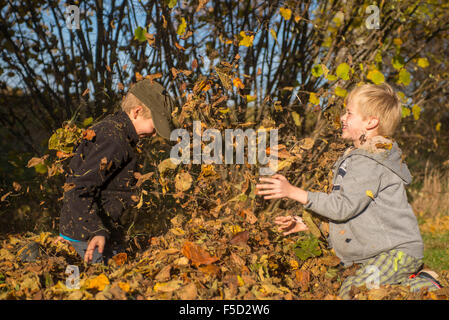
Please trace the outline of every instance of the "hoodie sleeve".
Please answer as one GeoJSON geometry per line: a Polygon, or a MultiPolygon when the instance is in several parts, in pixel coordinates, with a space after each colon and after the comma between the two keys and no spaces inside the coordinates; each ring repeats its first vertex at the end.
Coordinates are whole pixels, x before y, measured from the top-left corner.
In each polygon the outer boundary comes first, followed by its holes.
{"type": "Polygon", "coordinates": [[[347,167],[347,171],[341,182],[339,190],[333,190],[330,194],[319,192],[308,192],[308,201],[305,207],[320,215],[336,222],[343,222],[363,212],[370,203],[375,200],[379,191],[382,172],[381,165],[374,160],[362,155],[354,155],[349,158],[350,162],[347,167]]]}

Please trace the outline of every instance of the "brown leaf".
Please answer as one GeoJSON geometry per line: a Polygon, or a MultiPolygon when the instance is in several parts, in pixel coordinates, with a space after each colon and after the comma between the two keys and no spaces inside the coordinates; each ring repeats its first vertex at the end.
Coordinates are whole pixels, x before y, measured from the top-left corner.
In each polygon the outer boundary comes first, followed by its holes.
{"type": "Polygon", "coordinates": [[[109,164],[106,157],[103,157],[100,161],[100,171],[107,170],[109,170],[110,169],[112,165],[112,161],[110,161],[109,164]]]}
{"type": "Polygon", "coordinates": [[[91,129],[88,129],[84,130],[82,135],[83,139],[90,141],[96,136],[95,131],[91,129]]]}
{"type": "Polygon", "coordinates": [[[49,156],[47,155],[44,156],[40,158],[34,157],[29,160],[27,166],[28,168],[33,167],[39,164],[44,164],[45,159],[49,156]]]}
{"type": "Polygon", "coordinates": [[[234,245],[241,244],[246,244],[249,238],[249,231],[245,230],[238,233],[230,240],[230,243],[234,245]]]}
{"type": "Polygon", "coordinates": [[[126,253],[122,252],[124,253],[119,253],[112,257],[113,261],[115,262],[117,266],[120,266],[127,262],[128,258],[126,253]]]}
{"type": "Polygon", "coordinates": [[[296,281],[300,284],[302,292],[303,291],[307,291],[309,285],[310,279],[310,273],[309,271],[301,270],[296,270],[295,275],[296,281]]]}
{"type": "Polygon", "coordinates": [[[64,183],[64,185],[62,187],[64,191],[65,192],[66,192],[74,188],[75,188],[76,185],[73,183],[64,183]]]}
{"type": "Polygon", "coordinates": [[[257,222],[258,220],[257,218],[252,211],[253,210],[247,209],[242,211],[244,212],[246,218],[246,222],[253,224],[257,222]]]}
{"type": "Polygon", "coordinates": [[[230,256],[230,259],[232,263],[240,267],[242,267],[246,265],[245,261],[238,255],[236,253],[232,252],[230,256]]]}
{"type": "Polygon", "coordinates": [[[219,260],[219,258],[214,256],[213,257],[205,250],[199,246],[194,243],[187,241],[183,244],[182,250],[182,254],[191,260],[192,264],[198,267],[199,265],[203,264],[207,265],[219,260]]]}
{"type": "Polygon", "coordinates": [[[118,83],[117,85],[117,89],[120,90],[124,90],[124,85],[122,83],[118,83]]]}
{"type": "Polygon", "coordinates": [[[185,300],[195,300],[197,297],[197,289],[196,285],[192,282],[188,284],[180,289],[178,293],[180,299],[185,300]]]}
{"type": "Polygon", "coordinates": [[[197,69],[198,65],[198,63],[197,59],[194,59],[192,62],[192,66],[191,66],[193,70],[197,69]]]}
{"type": "Polygon", "coordinates": [[[82,94],[82,96],[83,96],[87,95],[90,91],[88,88],[86,89],[85,90],[82,94]]]}
{"type": "Polygon", "coordinates": [[[169,280],[170,278],[171,265],[166,265],[168,266],[163,267],[161,271],[156,275],[154,279],[159,282],[164,282],[169,280]]]}
{"type": "Polygon", "coordinates": [[[135,178],[138,179],[136,186],[139,187],[154,174],[154,172],[150,172],[143,175],[138,172],[135,172],[134,175],[135,178]]]}
{"type": "Polygon", "coordinates": [[[320,262],[327,266],[333,267],[338,265],[340,263],[340,259],[336,256],[325,256],[320,259],[320,262]]]}

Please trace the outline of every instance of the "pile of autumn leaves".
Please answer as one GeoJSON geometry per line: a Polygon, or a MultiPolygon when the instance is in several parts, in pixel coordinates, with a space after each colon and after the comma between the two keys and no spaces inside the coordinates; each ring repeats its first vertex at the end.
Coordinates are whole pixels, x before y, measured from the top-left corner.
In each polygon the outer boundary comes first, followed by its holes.
{"type": "MultiPolygon", "coordinates": [[[[259,217],[259,223],[252,225],[248,224],[243,231],[235,226],[233,219],[205,219],[201,215],[187,220],[179,215],[172,219],[173,227],[165,235],[151,238],[148,242],[148,247],[132,257],[125,252],[114,256],[107,265],[84,265],[70,246],[56,241],[50,233],[35,235],[30,233],[23,236],[9,236],[3,240],[0,252],[0,299],[208,299],[338,299],[337,294],[342,280],[353,272],[356,268],[342,269],[338,267],[339,259],[323,248],[321,256],[310,258],[304,262],[297,259],[293,249],[297,240],[293,237],[280,237],[271,227],[271,216],[259,217]],[[25,262],[18,259],[22,247],[32,241],[40,244],[39,258],[33,262],[25,262]],[[80,273],[79,289],[70,289],[65,285],[69,275],[65,274],[68,265],[78,266],[80,273]]],[[[442,293],[428,293],[412,294],[403,286],[384,286],[378,289],[368,290],[364,288],[354,291],[355,299],[443,299],[448,297],[442,293]]]]}

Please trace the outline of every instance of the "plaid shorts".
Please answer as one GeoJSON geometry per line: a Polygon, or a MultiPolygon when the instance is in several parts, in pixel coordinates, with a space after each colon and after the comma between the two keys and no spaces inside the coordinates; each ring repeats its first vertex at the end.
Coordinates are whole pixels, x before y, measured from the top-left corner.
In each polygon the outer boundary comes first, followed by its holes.
{"type": "Polygon", "coordinates": [[[426,288],[430,291],[438,289],[429,279],[421,278],[420,277],[410,278],[410,276],[420,270],[423,264],[421,259],[417,259],[397,249],[382,253],[370,259],[361,265],[354,275],[346,278],[341,287],[339,292],[339,296],[344,299],[350,299],[350,291],[352,286],[359,287],[364,285],[368,288],[373,288],[387,284],[398,284],[410,287],[411,292],[417,292],[423,288],[426,288]]]}

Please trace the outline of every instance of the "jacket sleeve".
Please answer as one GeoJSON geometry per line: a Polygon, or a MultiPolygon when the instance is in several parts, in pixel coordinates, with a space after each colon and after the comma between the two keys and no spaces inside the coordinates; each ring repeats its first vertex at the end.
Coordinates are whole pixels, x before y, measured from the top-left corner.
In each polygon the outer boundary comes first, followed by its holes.
{"type": "Polygon", "coordinates": [[[382,172],[381,165],[374,160],[361,155],[355,155],[350,157],[351,161],[347,168],[347,171],[340,185],[340,190],[333,190],[330,194],[319,192],[308,192],[308,201],[305,207],[324,217],[336,222],[344,222],[363,212],[368,206],[376,198],[379,191],[382,172]]]}
{"type": "Polygon", "coordinates": [[[107,135],[100,129],[92,141],[84,140],[80,144],[70,165],[73,173],[67,181],[71,189],[68,196],[70,214],[73,218],[77,217],[76,222],[84,235],[90,237],[98,235],[109,236],[106,228],[104,227],[95,202],[101,188],[121,167],[126,159],[126,155],[119,143],[116,139],[107,135]]]}

